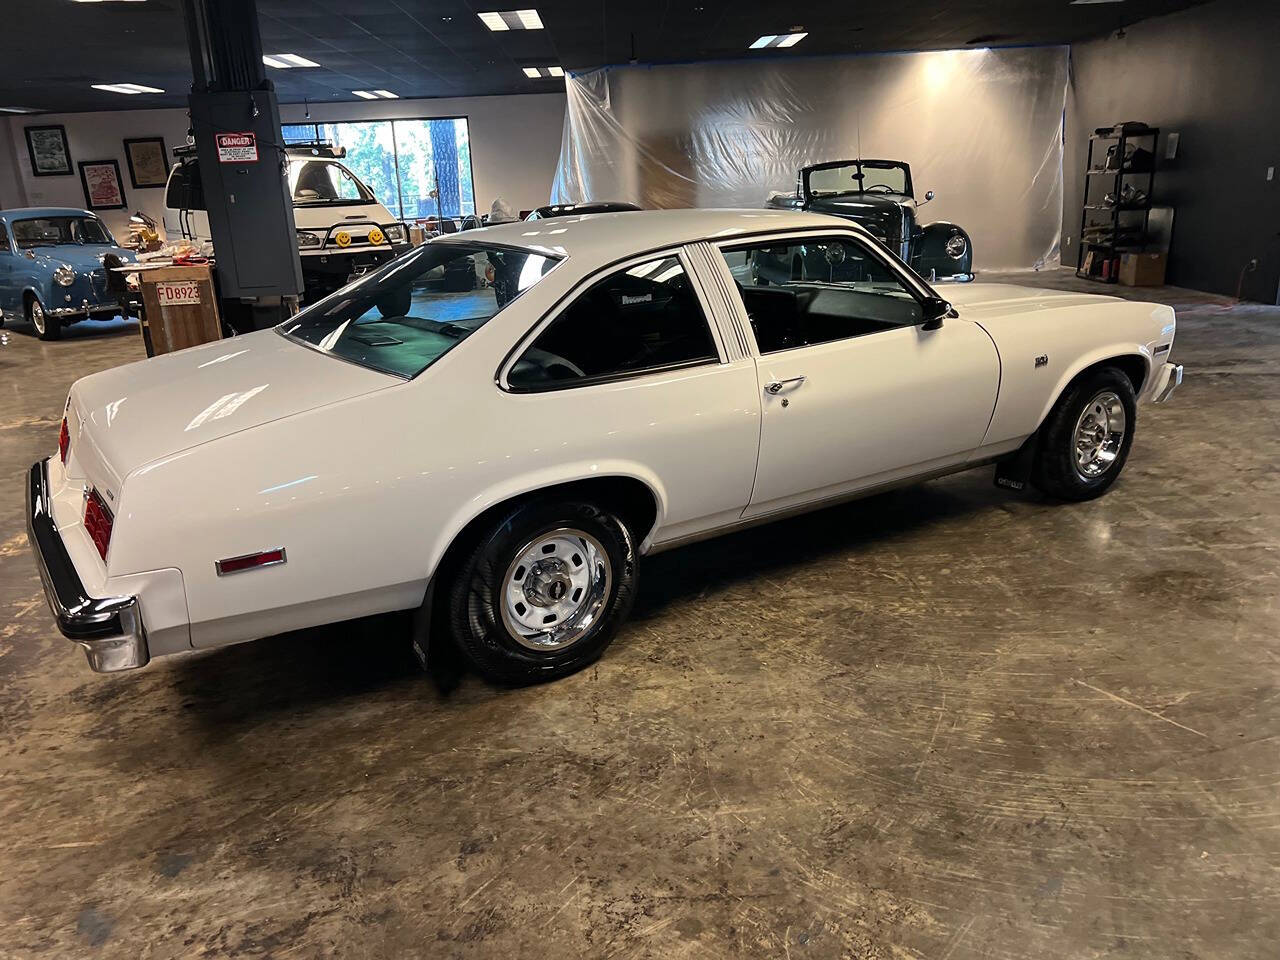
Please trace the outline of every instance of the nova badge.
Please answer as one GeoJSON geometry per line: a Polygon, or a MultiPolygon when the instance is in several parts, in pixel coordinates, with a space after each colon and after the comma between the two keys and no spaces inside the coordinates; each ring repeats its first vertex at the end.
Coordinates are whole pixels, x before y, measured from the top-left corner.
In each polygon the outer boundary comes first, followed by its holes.
{"type": "Polygon", "coordinates": [[[1047,365],[1049,360],[1048,355],[1040,355],[1035,358],[1034,363],[1034,367],[1038,369],[1047,365]]]}

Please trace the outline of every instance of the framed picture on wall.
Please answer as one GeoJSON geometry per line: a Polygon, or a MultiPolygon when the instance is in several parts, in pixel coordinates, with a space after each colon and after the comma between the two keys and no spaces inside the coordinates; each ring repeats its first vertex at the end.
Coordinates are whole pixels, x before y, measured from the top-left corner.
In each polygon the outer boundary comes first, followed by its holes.
{"type": "Polygon", "coordinates": [[[61,125],[24,127],[33,176],[64,176],[73,174],[72,163],[65,128],[61,125]]]}
{"type": "Polygon", "coordinates": [[[93,210],[123,209],[127,204],[118,164],[115,159],[94,161],[82,161],[78,164],[83,185],[87,208],[93,210]]]}
{"type": "Polygon", "coordinates": [[[127,139],[123,141],[125,154],[133,187],[137,189],[148,188],[162,188],[166,185],[169,172],[169,163],[163,139],[158,137],[127,139]]]}

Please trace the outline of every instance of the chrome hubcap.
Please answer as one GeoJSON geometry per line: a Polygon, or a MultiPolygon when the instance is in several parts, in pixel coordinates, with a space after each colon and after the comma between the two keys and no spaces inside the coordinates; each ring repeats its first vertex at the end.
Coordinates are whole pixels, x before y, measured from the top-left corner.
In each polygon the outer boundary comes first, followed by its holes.
{"type": "Polygon", "coordinates": [[[578,529],[561,528],[542,535],[524,546],[509,565],[504,578],[502,613],[504,624],[516,641],[526,648],[539,651],[559,651],[580,640],[599,620],[610,593],[613,571],[605,549],[597,539],[578,529]]]}
{"type": "Polygon", "coordinates": [[[33,300],[31,307],[31,317],[33,325],[38,333],[43,334],[45,331],[45,321],[43,311],[39,302],[33,300]]]}
{"type": "Polygon", "coordinates": [[[1095,396],[1084,408],[1078,420],[1074,435],[1074,446],[1077,472],[1086,479],[1094,479],[1106,473],[1113,465],[1124,442],[1127,426],[1127,418],[1123,403],[1116,393],[1105,391],[1095,396]]]}

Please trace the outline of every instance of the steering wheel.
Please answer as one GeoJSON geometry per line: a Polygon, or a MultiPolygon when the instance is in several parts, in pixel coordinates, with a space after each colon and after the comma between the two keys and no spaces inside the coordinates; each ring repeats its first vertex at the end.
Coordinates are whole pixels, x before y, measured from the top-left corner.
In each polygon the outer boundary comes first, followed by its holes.
{"type": "Polygon", "coordinates": [[[864,192],[870,192],[874,191],[878,188],[884,192],[889,193],[898,192],[891,186],[886,184],[878,183],[864,188],[864,192]]]}

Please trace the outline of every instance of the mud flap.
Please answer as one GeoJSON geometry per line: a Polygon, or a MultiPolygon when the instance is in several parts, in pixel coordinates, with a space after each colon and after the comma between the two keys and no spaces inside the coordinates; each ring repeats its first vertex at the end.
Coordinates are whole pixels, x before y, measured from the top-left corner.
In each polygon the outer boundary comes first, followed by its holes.
{"type": "Polygon", "coordinates": [[[995,486],[1018,491],[1023,490],[1029,480],[1038,448],[1039,431],[1030,436],[1017,450],[996,462],[994,481],[995,486]]]}
{"type": "Polygon", "coordinates": [[[428,582],[422,604],[413,614],[411,629],[411,642],[414,653],[424,671],[430,673],[431,631],[435,585],[434,575],[428,582]]]}

